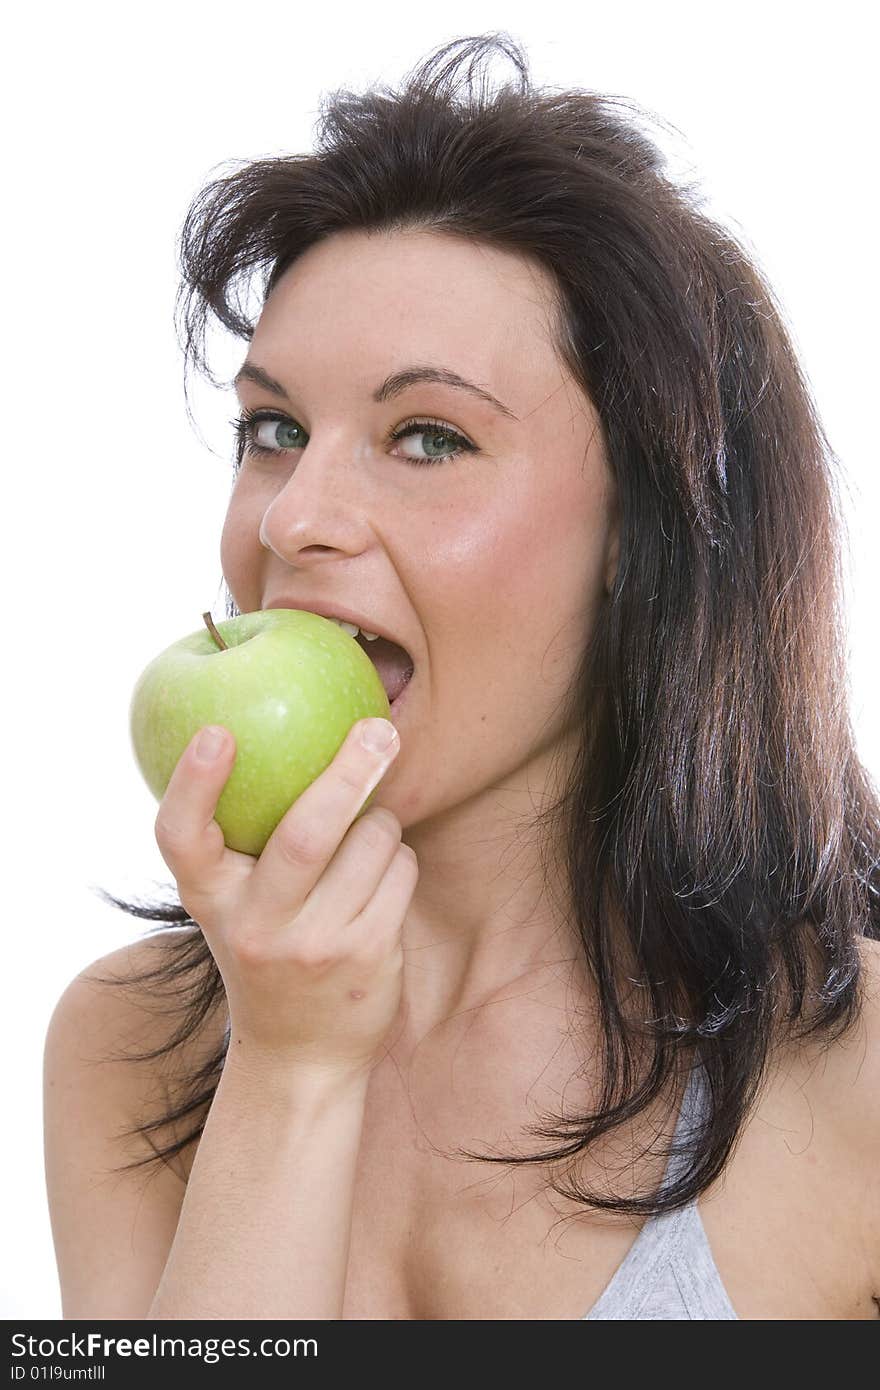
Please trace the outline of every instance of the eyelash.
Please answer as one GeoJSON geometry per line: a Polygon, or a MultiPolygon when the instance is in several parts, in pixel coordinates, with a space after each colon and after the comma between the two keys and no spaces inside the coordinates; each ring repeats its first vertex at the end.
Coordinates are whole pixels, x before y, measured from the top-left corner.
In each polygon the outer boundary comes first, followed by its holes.
{"type": "MultiPolygon", "coordinates": [[[[434,459],[422,459],[404,458],[406,462],[415,467],[422,467],[451,462],[467,452],[477,452],[477,447],[457,431],[453,430],[442,421],[426,419],[413,419],[407,421],[386,437],[386,443],[392,443],[415,433],[432,433],[445,435],[458,442],[459,447],[450,450],[447,454],[434,459]]],[[[256,457],[277,457],[295,450],[272,449],[259,445],[253,441],[257,424],[268,421],[293,424],[301,428],[295,420],[283,414],[263,409],[253,410],[245,406],[237,419],[230,421],[237,439],[239,463],[245,451],[256,457]]]]}

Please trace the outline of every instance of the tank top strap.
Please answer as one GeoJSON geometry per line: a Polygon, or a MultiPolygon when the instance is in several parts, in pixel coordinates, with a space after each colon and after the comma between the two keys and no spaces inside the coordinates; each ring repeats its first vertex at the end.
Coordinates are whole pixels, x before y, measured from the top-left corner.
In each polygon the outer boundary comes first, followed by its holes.
{"type": "Polygon", "coordinates": [[[672,1140],[669,1156],[660,1189],[665,1192],[682,1176],[688,1165],[689,1153],[692,1149],[695,1136],[705,1119],[708,1083],[703,1065],[697,1055],[691,1068],[680,1105],[672,1140]]]}

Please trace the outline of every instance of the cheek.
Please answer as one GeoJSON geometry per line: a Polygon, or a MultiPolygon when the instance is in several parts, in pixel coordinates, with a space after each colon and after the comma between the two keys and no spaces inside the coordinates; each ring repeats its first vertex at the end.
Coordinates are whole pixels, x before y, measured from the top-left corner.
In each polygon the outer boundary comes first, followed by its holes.
{"type": "Polygon", "coordinates": [[[224,521],[220,544],[221,567],[228,587],[241,611],[248,611],[259,606],[261,556],[267,554],[259,543],[258,530],[259,520],[252,511],[243,505],[243,499],[240,495],[231,499],[224,521]]]}
{"type": "Polygon", "coordinates": [[[534,486],[524,488],[496,520],[494,544],[487,544],[484,558],[486,591],[491,606],[515,619],[519,615],[546,636],[575,614],[586,618],[602,591],[605,559],[605,508],[599,491],[557,476],[555,486],[551,477],[541,477],[534,486]]]}
{"type": "MultiPolygon", "coordinates": [[[[494,652],[496,680],[504,670],[525,699],[533,699],[545,712],[565,693],[596,617],[604,589],[605,547],[605,513],[596,489],[561,485],[530,487],[507,499],[503,511],[496,511],[478,557],[472,556],[469,608],[473,624],[468,648],[471,659],[494,652]]],[[[459,597],[462,601],[468,570],[462,566],[459,597]]]]}

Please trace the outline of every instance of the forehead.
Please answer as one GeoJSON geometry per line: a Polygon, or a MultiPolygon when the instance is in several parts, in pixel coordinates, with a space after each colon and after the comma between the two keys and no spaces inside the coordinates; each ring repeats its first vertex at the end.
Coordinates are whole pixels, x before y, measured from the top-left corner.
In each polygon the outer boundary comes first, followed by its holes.
{"type": "Polygon", "coordinates": [[[492,386],[515,391],[538,372],[559,382],[560,365],[551,340],[555,311],[554,285],[549,272],[522,256],[446,234],[418,231],[370,233],[349,230],[335,233],[309,249],[284,272],[266,301],[254,333],[252,352],[282,367],[286,356],[295,355],[300,366],[302,345],[307,342],[309,359],[337,363],[367,354],[372,370],[380,361],[391,367],[396,359],[449,362],[459,372],[492,381],[492,386]]]}

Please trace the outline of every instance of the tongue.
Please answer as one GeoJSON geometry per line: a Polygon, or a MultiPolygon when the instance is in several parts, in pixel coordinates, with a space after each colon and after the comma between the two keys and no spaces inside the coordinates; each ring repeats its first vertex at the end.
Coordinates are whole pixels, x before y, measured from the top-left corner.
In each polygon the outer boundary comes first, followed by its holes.
{"type": "Polygon", "coordinates": [[[389,703],[397,698],[413,673],[413,664],[407,653],[398,645],[382,637],[368,642],[362,634],[358,634],[358,642],[371,658],[385,690],[389,703]]]}

